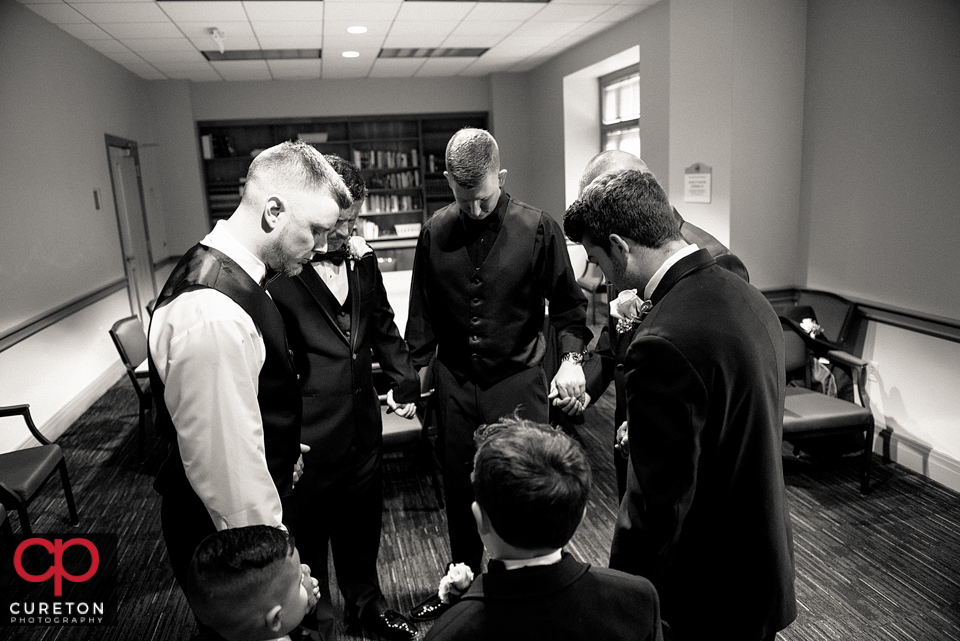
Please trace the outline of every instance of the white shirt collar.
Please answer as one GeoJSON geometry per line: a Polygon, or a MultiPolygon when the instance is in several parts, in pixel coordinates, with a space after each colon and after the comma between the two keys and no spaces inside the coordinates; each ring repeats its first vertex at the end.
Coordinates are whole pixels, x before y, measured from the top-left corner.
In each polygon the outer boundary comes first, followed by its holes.
{"type": "Polygon", "coordinates": [[[266,265],[238,241],[227,229],[222,220],[217,222],[213,230],[199,242],[204,245],[219,250],[233,260],[258,284],[262,283],[266,273],[266,265]]]}
{"type": "Polygon", "coordinates": [[[552,565],[559,562],[562,557],[562,550],[559,549],[546,555],[527,559],[503,560],[506,570],[513,570],[525,567],[552,565]]]}
{"type": "Polygon", "coordinates": [[[686,246],[678,250],[667,259],[654,274],[648,282],[644,289],[644,299],[649,300],[664,276],[669,269],[683,258],[699,250],[699,247],[694,243],[686,246]]]}

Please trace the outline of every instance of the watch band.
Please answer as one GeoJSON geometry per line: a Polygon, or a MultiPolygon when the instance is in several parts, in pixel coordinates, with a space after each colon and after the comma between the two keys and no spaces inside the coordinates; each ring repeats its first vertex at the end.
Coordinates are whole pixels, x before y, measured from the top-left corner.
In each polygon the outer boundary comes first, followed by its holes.
{"type": "Polygon", "coordinates": [[[582,365],[585,356],[585,352],[565,352],[561,357],[561,362],[570,362],[576,365],[582,365]]]}

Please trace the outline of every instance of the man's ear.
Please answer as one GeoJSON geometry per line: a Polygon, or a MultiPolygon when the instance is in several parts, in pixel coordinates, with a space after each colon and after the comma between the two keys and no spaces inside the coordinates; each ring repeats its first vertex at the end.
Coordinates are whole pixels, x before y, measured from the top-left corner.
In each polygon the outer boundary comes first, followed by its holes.
{"type": "Polygon", "coordinates": [[[269,231],[277,227],[279,215],[285,210],[285,205],[283,200],[280,196],[272,195],[267,198],[264,205],[262,220],[265,230],[269,231]]]}
{"type": "Polygon", "coordinates": [[[610,234],[608,238],[610,243],[610,254],[612,259],[626,261],[627,258],[630,252],[630,245],[624,238],[617,234],[610,234]]]}
{"type": "Polygon", "coordinates": [[[477,526],[478,532],[481,534],[487,534],[490,530],[490,526],[489,519],[486,514],[476,501],[474,501],[471,507],[477,526]]]}
{"type": "Polygon", "coordinates": [[[452,176],[448,171],[444,171],[443,174],[452,190],[453,189],[457,186],[455,181],[452,176]]]}
{"type": "Polygon", "coordinates": [[[281,628],[283,623],[281,614],[282,606],[278,604],[274,606],[269,610],[267,612],[264,617],[266,628],[277,634],[281,628]]]}
{"type": "Polygon", "coordinates": [[[498,173],[498,183],[500,187],[503,187],[506,179],[507,173],[508,173],[506,169],[501,169],[498,173]]]}

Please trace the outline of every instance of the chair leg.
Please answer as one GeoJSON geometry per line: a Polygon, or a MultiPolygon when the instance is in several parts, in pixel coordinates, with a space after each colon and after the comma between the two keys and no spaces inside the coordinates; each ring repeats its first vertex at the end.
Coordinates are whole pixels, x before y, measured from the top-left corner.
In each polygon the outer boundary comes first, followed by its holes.
{"type": "Polygon", "coordinates": [[[141,402],[139,414],[138,433],[139,431],[138,438],[139,441],[138,446],[139,462],[143,463],[145,459],[145,425],[147,414],[150,410],[150,407],[145,405],[141,402]]]}
{"type": "Polygon", "coordinates": [[[0,531],[8,544],[13,548],[16,542],[14,534],[9,519],[5,519],[1,525],[0,523],[0,531]]]}
{"type": "Polygon", "coordinates": [[[17,508],[21,528],[21,532],[24,540],[28,539],[33,537],[33,531],[30,522],[29,515],[25,506],[18,505],[17,508]]]}
{"type": "Polygon", "coordinates": [[[874,435],[874,425],[872,422],[866,430],[861,468],[861,481],[860,492],[864,495],[869,492],[869,483],[872,461],[872,454],[874,435]]]}
{"type": "Polygon", "coordinates": [[[66,499],[70,518],[70,524],[75,526],[79,524],[79,519],[69,479],[66,467],[65,460],[62,459],[58,465],[66,499]]]}

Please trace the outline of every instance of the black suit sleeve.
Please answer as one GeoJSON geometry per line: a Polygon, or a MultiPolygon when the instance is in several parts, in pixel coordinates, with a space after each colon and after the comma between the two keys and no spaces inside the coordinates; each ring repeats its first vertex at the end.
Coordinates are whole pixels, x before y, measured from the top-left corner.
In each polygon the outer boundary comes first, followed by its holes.
{"type": "Polygon", "coordinates": [[[404,335],[416,368],[423,368],[432,361],[437,347],[437,339],[433,329],[430,312],[430,303],[426,279],[429,271],[430,234],[429,221],[421,232],[416,249],[412,273],[409,306],[408,319],[404,335]]]}
{"type": "Polygon", "coordinates": [[[626,512],[622,511],[616,528],[611,557],[611,567],[650,578],[656,585],[670,568],[673,550],[694,497],[697,483],[697,462],[700,452],[702,431],[707,417],[708,392],[700,376],[688,359],[670,341],[654,336],[640,336],[631,345],[625,358],[630,461],[635,478],[630,480],[624,501],[629,501],[626,512]]]}
{"type": "Polygon", "coordinates": [[[545,296],[549,301],[549,310],[550,322],[556,330],[559,353],[583,351],[585,344],[589,339],[586,323],[587,301],[573,271],[562,230],[557,222],[546,213],[542,213],[537,233],[536,253],[534,265],[535,275],[545,296]]]}
{"type": "Polygon", "coordinates": [[[599,399],[613,380],[615,376],[616,356],[612,341],[612,334],[608,323],[602,329],[595,346],[583,363],[583,368],[586,381],[586,390],[590,397],[592,403],[599,399]]]}
{"type": "Polygon", "coordinates": [[[374,286],[374,300],[370,325],[374,355],[382,370],[390,378],[394,393],[394,400],[401,404],[417,401],[420,397],[420,386],[419,379],[407,346],[400,334],[395,322],[395,316],[387,296],[381,272],[377,266],[376,257],[372,256],[369,260],[373,274],[374,286]]]}

